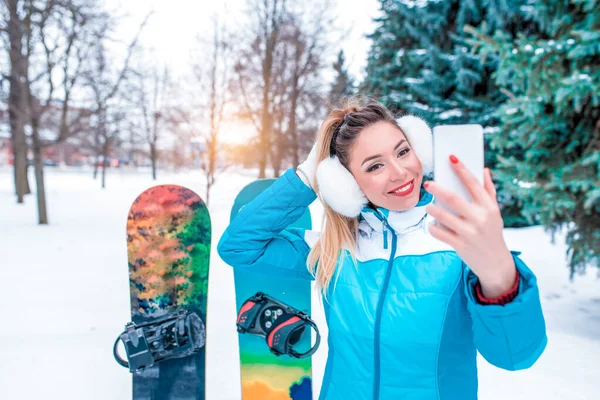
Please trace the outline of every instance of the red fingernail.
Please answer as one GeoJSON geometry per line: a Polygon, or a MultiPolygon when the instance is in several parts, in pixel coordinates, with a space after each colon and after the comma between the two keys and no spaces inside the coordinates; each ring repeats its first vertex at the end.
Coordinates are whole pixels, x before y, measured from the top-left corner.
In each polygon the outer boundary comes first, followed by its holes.
{"type": "Polygon", "coordinates": [[[457,164],[459,160],[458,159],[456,156],[452,155],[449,156],[450,160],[453,164],[457,164]]]}
{"type": "Polygon", "coordinates": [[[426,190],[429,185],[429,182],[425,182],[423,185],[426,190]]]}

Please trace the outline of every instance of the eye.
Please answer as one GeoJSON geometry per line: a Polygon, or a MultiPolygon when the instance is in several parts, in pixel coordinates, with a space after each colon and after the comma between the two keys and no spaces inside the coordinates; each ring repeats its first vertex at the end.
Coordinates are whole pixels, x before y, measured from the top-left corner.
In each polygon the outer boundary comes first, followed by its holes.
{"type": "Polygon", "coordinates": [[[378,164],[375,164],[369,167],[366,171],[367,172],[372,172],[378,169],[379,169],[379,167],[383,164],[376,163],[378,164]]]}
{"type": "MultiPolygon", "coordinates": [[[[368,168],[366,171],[367,173],[375,171],[380,168],[383,164],[379,163],[376,163],[368,168]]],[[[398,158],[402,157],[409,153],[411,150],[411,148],[408,148],[408,147],[401,150],[398,155],[398,158]]]]}
{"type": "Polygon", "coordinates": [[[403,149],[399,152],[398,157],[401,157],[409,153],[411,149],[409,148],[405,148],[403,149]]]}

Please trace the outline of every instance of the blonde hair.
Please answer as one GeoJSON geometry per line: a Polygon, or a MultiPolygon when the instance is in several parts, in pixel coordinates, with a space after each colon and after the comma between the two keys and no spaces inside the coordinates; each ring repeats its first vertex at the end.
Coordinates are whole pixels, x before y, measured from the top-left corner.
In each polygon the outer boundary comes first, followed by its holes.
{"type": "MultiPolygon", "coordinates": [[[[369,126],[382,121],[388,122],[398,126],[392,113],[383,105],[364,96],[359,97],[355,96],[344,99],[340,108],[334,108],[321,124],[316,140],[316,144],[318,151],[317,158],[319,162],[330,156],[332,138],[337,127],[344,121],[344,123],[338,133],[334,145],[336,155],[343,166],[349,169],[350,155],[351,148],[362,130],[369,126]]],[[[324,206],[323,229],[320,238],[309,254],[307,260],[308,267],[314,276],[318,287],[326,299],[329,285],[336,271],[338,259],[344,259],[342,250],[348,248],[355,267],[356,263],[355,253],[358,234],[358,218],[349,218],[339,214],[326,204],[321,197],[316,177],[313,177],[314,189],[324,206]]]]}

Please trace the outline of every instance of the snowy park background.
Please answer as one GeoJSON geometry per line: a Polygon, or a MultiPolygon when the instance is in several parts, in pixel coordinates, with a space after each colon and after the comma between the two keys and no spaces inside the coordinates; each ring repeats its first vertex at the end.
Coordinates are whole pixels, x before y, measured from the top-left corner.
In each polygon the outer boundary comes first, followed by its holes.
{"type": "MultiPolygon", "coordinates": [[[[278,176],[303,161],[327,112],[348,95],[369,95],[398,114],[416,114],[432,125],[481,124],[485,134],[485,165],[491,169],[503,215],[506,241],[537,274],[549,340],[547,348],[533,368],[515,373],[501,370],[478,358],[480,400],[596,400],[600,398],[600,120],[600,10],[597,0],[522,0],[500,1],[446,0],[60,0],[6,0],[0,3],[0,266],[0,400],[130,400],[131,374],[113,360],[112,345],[130,317],[129,288],[125,227],[129,206],[141,191],[158,184],[180,184],[197,192],[209,205],[213,232],[207,324],[207,400],[240,400],[236,315],[232,269],[221,261],[215,248],[227,224],[234,197],[246,184],[258,178],[278,176]],[[562,227],[553,242],[544,229],[562,227]]],[[[319,393],[327,354],[327,329],[319,296],[314,293],[312,314],[324,336],[313,360],[314,393],[319,393]]],[[[311,206],[314,229],[319,229],[323,211],[318,201],[311,206]]]]}
{"type": "MultiPolygon", "coordinates": [[[[204,188],[200,174],[190,171],[164,172],[155,183],[150,179],[148,171],[116,170],[109,172],[109,186],[103,191],[87,170],[47,169],[48,205],[53,224],[41,227],[35,222],[35,197],[29,197],[24,205],[15,205],[11,169],[1,168],[0,174],[0,226],[2,273],[0,296],[0,311],[3,318],[0,333],[0,399],[126,400],[130,398],[131,380],[129,372],[114,361],[111,350],[114,340],[130,317],[125,224],[129,205],[141,191],[156,184],[181,184],[203,194],[204,188]]],[[[598,376],[600,355],[600,283],[592,270],[570,282],[565,262],[565,247],[561,236],[554,245],[539,226],[521,229],[506,229],[505,237],[511,249],[522,251],[522,258],[538,276],[541,298],[547,324],[549,342],[546,350],[532,369],[516,372],[507,372],[492,366],[479,357],[480,400],[563,400],[594,400],[598,398],[600,387],[598,376]]],[[[238,353],[232,269],[221,261],[215,249],[218,239],[228,224],[229,212],[236,193],[255,178],[256,171],[237,170],[223,175],[214,187],[210,209],[213,227],[213,247],[210,272],[207,339],[207,400],[238,400],[240,395],[238,353]]],[[[320,388],[327,351],[327,341],[323,340],[313,362],[315,394],[320,388]]],[[[313,315],[326,339],[326,327],[319,299],[316,295],[313,300],[313,315]]],[[[323,211],[317,200],[310,208],[317,228],[323,211]]]]}

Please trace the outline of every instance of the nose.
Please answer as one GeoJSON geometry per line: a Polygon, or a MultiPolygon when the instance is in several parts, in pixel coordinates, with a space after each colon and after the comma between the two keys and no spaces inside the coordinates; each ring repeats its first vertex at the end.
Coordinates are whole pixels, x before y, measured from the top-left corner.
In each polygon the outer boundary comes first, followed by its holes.
{"type": "Polygon", "coordinates": [[[408,174],[406,168],[402,165],[400,161],[396,159],[396,160],[392,161],[392,162],[389,169],[390,173],[389,176],[389,180],[393,182],[397,181],[401,181],[404,182],[408,174]]]}

